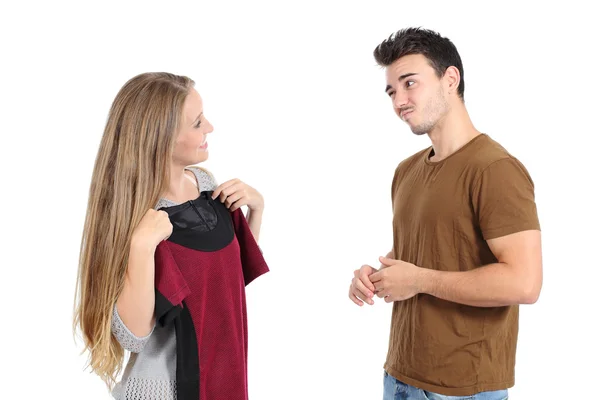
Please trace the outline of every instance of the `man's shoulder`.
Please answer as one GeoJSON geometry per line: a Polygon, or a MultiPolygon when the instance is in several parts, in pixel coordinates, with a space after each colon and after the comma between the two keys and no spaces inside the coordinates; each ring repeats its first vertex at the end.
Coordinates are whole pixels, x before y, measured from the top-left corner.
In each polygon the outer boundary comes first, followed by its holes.
{"type": "Polygon", "coordinates": [[[471,165],[479,170],[484,170],[496,162],[504,160],[509,160],[518,161],[505,147],[484,133],[482,139],[478,144],[470,156],[471,165]]]}

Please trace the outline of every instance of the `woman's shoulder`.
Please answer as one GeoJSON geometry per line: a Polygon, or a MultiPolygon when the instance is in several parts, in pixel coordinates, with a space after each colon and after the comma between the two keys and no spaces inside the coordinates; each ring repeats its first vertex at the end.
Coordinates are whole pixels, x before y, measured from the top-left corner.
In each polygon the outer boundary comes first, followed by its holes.
{"type": "Polygon", "coordinates": [[[214,176],[211,172],[204,168],[195,165],[187,168],[189,170],[194,174],[198,182],[200,192],[201,191],[211,191],[215,189],[218,185],[214,176]]]}

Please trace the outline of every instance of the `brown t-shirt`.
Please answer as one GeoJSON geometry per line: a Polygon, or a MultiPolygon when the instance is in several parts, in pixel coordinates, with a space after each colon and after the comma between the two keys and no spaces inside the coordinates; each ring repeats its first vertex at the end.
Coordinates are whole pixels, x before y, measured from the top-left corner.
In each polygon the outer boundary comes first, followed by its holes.
{"type": "MultiPolygon", "coordinates": [[[[438,162],[430,162],[431,146],[401,162],[396,170],[392,186],[394,250],[395,258],[426,268],[445,271],[467,271],[497,261],[487,244],[486,240],[525,230],[539,229],[532,179],[523,165],[500,145],[485,134],[480,134],[447,158],[438,162]]],[[[514,385],[514,372],[518,325],[518,306],[494,307],[474,307],[447,301],[425,294],[420,294],[408,300],[394,303],[388,353],[384,368],[391,375],[402,382],[436,393],[453,396],[467,396],[483,391],[506,389],[514,385]]]]}

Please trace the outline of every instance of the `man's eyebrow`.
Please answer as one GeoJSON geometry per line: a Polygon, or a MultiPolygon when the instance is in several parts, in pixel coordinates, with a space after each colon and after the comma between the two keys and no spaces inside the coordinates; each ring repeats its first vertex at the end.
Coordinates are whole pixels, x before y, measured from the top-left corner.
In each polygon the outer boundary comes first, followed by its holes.
{"type": "MultiPolygon", "coordinates": [[[[408,73],[401,75],[398,79],[398,81],[401,81],[411,76],[418,75],[417,73],[408,73]]],[[[386,94],[392,87],[391,85],[387,85],[385,89],[386,94]]]]}

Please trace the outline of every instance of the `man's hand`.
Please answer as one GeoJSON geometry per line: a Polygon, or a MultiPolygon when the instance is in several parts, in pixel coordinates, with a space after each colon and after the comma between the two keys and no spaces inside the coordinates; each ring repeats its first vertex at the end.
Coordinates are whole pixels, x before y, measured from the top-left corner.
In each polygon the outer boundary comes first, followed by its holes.
{"type": "Polygon", "coordinates": [[[402,261],[384,257],[380,257],[379,259],[383,266],[381,270],[370,275],[369,278],[375,288],[375,292],[379,298],[384,298],[386,302],[400,301],[408,299],[421,292],[422,269],[413,264],[402,261]]]}
{"type": "Polygon", "coordinates": [[[360,306],[363,306],[363,302],[367,302],[370,306],[374,304],[373,298],[375,288],[369,277],[378,270],[368,265],[363,265],[360,269],[354,271],[354,277],[350,286],[349,293],[349,298],[355,303],[360,306]]]}

